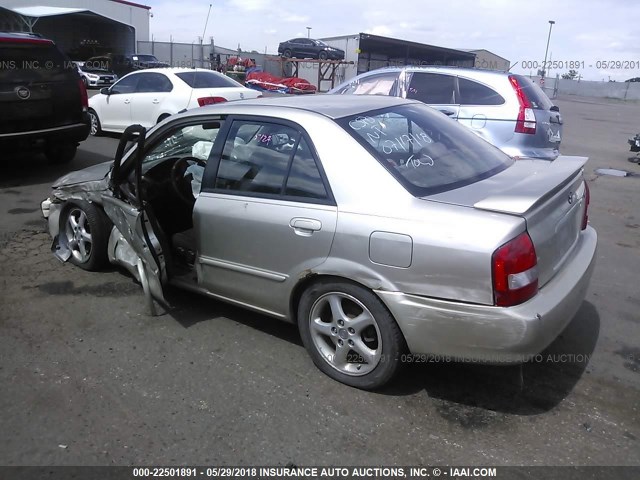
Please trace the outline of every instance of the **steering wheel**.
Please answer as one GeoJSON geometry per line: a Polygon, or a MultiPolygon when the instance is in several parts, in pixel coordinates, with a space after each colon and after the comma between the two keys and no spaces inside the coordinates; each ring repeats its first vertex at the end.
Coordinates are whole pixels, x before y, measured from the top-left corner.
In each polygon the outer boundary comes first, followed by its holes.
{"type": "Polygon", "coordinates": [[[190,156],[179,158],[172,166],[170,174],[170,181],[172,189],[180,200],[190,206],[194,203],[195,199],[192,193],[190,182],[185,182],[185,175],[187,168],[195,164],[204,168],[206,165],[206,161],[190,156]]]}

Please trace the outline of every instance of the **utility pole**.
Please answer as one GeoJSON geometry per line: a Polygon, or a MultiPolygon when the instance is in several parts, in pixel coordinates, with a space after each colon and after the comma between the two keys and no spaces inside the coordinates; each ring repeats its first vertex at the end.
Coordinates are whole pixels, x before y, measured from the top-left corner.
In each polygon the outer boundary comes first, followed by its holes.
{"type": "Polygon", "coordinates": [[[546,47],[544,60],[543,64],[541,82],[544,87],[544,80],[546,73],[547,61],[547,57],[550,39],[552,27],[555,23],[555,21],[551,20],[549,20],[550,27],[549,28],[548,38],[546,47]]]}

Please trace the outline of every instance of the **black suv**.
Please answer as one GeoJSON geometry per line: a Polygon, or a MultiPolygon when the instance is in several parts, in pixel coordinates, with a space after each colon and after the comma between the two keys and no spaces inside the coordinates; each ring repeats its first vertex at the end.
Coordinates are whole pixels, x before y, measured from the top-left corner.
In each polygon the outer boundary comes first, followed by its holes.
{"type": "Polygon", "coordinates": [[[320,40],[305,38],[295,38],[279,44],[278,53],[284,57],[289,58],[315,58],[325,60],[343,60],[345,57],[345,51],[331,46],[320,40]]]}
{"type": "Polygon", "coordinates": [[[74,65],[51,41],[34,34],[0,33],[0,149],[4,152],[14,152],[35,149],[43,151],[51,163],[64,163],[70,161],[75,155],[78,143],[86,139],[89,133],[88,99],[86,89],[74,65]]]}
{"type": "Polygon", "coordinates": [[[162,68],[169,67],[169,64],[158,60],[154,55],[146,54],[109,54],[107,55],[89,58],[86,63],[104,69],[114,72],[119,78],[133,71],[151,68],[162,68]]]}

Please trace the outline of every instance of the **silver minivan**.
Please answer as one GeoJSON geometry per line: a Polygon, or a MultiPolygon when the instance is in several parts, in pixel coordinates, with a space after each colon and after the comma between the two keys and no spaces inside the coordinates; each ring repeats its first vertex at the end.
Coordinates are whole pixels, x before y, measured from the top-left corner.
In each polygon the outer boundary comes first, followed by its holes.
{"type": "Polygon", "coordinates": [[[451,117],[514,158],[526,157],[553,160],[558,156],[562,135],[562,119],[558,107],[554,105],[541,88],[525,76],[503,72],[466,68],[429,66],[425,67],[388,67],[361,74],[329,91],[330,94],[362,94],[389,95],[421,101],[451,117]]]}

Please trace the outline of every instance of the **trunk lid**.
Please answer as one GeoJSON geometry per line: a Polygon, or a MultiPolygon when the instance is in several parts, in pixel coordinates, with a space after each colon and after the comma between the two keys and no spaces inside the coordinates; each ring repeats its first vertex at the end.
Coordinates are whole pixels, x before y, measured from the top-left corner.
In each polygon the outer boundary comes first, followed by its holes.
{"type": "Polygon", "coordinates": [[[525,220],[527,229],[536,249],[539,274],[539,285],[543,286],[559,271],[578,240],[585,207],[585,187],[583,177],[583,167],[589,158],[561,156],[552,162],[541,160],[518,160],[509,168],[492,177],[458,189],[426,197],[423,199],[464,206],[504,214],[519,216],[525,220]]]}
{"type": "Polygon", "coordinates": [[[192,108],[199,107],[198,98],[221,97],[229,101],[233,101],[245,99],[256,98],[261,94],[254,90],[248,89],[244,87],[221,87],[217,88],[197,88],[193,90],[188,108],[192,108]]]}

